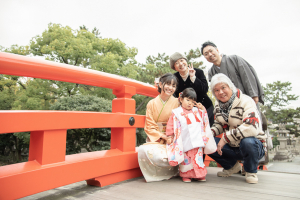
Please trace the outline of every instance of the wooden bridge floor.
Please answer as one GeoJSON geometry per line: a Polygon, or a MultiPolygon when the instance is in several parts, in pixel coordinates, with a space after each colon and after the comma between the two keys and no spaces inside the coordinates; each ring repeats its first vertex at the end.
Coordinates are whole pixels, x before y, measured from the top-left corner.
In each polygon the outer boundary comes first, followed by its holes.
{"type": "Polygon", "coordinates": [[[300,199],[300,174],[296,173],[283,173],[267,171],[258,171],[259,184],[249,184],[245,182],[245,177],[240,174],[235,174],[232,176],[227,178],[217,177],[216,173],[222,168],[208,167],[207,182],[198,182],[194,181],[190,183],[183,183],[180,178],[174,178],[166,181],[146,183],[142,177],[122,182],[101,188],[87,185],[84,181],[61,187],[26,197],[21,200],[27,200],[40,199],[44,200],[69,199],[77,199],[98,200],[102,199],[113,200],[132,200],[137,199],[150,200],[154,199],[158,200],[163,199],[171,200],[182,199],[186,200],[193,199],[208,199],[206,200],[217,199],[223,200],[230,199],[255,199],[274,200],[278,199],[283,200],[296,199],[300,199]]]}

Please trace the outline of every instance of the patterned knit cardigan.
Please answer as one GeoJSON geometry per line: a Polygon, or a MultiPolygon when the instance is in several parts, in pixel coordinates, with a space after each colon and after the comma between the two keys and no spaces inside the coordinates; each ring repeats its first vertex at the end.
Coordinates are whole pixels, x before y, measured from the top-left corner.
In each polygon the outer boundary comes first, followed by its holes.
{"type": "Polygon", "coordinates": [[[264,143],[264,146],[266,146],[265,142],[267,137],[262,130],[262,124],[260,120],[259,113],[256,105],[252,98],[244,94],[237,88],[237,95],[233,102],[231,110],[229,111],[228,124],[221,115],[220,108],[217,101],[214,112],[215,114],[215,121],[211,129],[214,136],[216,136],[224,132],[223,138],[227,144],[233,147],[238,147],[242,139],[246,137],[256,137],[264,143]]]}

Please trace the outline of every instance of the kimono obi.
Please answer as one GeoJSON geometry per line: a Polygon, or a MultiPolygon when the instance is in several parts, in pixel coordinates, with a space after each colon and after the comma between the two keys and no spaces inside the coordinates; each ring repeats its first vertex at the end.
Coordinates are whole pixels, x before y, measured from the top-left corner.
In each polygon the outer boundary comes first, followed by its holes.
{"type": "Polygon", "coordinates": [[[202,132],[204,132],[203,120],[200,116],[199,111],[198,109],[194,107],[190,113],[185,113],[181,106],[172,111],[180,123],[180,127],[176,127],[181,129],[182,142],[183,148],[183,152],[186,152],[192,149],[205,147],[202,136],[202,132]]]}
{"type": "Polygon", "coordinates": [[[166,130],[167,122],[158,122],[157,121],[158,129],[161,133],[166,134],[166,130]]]}

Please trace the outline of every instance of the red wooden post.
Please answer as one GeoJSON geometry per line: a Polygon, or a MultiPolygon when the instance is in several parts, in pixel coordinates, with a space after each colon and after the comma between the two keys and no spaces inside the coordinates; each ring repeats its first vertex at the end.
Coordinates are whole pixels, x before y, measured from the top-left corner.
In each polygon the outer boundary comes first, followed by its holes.
{"type": "MultiPolygon", "coordinates": [[[[124,153],[129,152],[135,152],[136,140],[136,128],[130,127],[124,128],[111,128],[111,149],[118,149],[124,153]]],[[[136,88],[131,86],[124,85],[121,90],[114,90],[112,94],[115,94],[117,98],[112,101],[112,113],[115,113],[119,112],[124,113],[130,113],[135,114],[135,100],[130,98],[136,94],[136,88]]],[[[88,185],[92,185],[102,187],[111,184],[134,178],[142,176],[142,174],[139,168],[123,171],[87,180],[86,181],[88,185]]],[[[111,161],[116,165],[122,164],[115,159],[111,161]]],[[[137,154],[136,157],[137,159],[137,154]]]]}
{"type": "Polygon", "coordinates": [[[7,133],[31,131],[30,145],[29,150],[29,161],[0,167],[0,199],[16,199],[46,190],[84,180],[90,185],[104,186],[110,184],[141,176],[143,176],[139,168],[135,146],[136,144],[136,128],[143,128],[146,116],[135,115],[135,102],[131,97],[136,94],[145,95],[151,97],[155,97],[159,94],[151,85],[136,81],[131,80],[124,77],[93,70],[76,67],[56,62],[46,61],[8,53],[0,52],[0,74],[22,76],[82,84],[112,89],[117,98],[113,100],[113,104],[112,113],[80,112],[46,111],[0,111],[0,120],[2,124],[0,127],[0,134],[7,133]],[[65,156],[66,148],[66,129],[91,128],[106,128],[112,126],[111,139],[111,150],[76,154],[65,156]],[[135,125],[128,124],[131,117],[135,118],[135,125]],[[23,122],[15,125],[15,121],[23,122]]]}
{"type": "Polygon", "coordinates": [[[34,131],[30,133],[30,139],[29,156],[28,161],[32,161],[35,160],[37,161],[42,165],[65,161],[66,145],[66,130],[49,130],[47,131],[34,131]]]}
{"type": "MultiPolygon", "coordinates": [[[[116,148],[124,152],[133,151],[135,151],[136,141],[136,128],[133,128],[129,127],[127,128],[111,128],[111,149],[116,149],[116,148]]],[[[134,87],[124,85],[122,89],[123,90],[114,90],[113,93],[118,97],[112,101],[112,113],[118,113],[116,112],[126,113],[130,113],[135,114],[135,100],[130,98],[136,94],[136,88],[134,87]]]]}

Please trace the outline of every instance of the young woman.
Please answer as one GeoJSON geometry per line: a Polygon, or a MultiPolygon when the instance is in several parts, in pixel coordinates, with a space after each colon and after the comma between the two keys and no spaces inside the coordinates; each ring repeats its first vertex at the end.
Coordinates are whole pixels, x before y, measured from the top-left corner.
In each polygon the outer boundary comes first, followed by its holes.
{"type": "Polygon", "coordinates": [[[176,52],[170,56],[170,66],[173,70],[177,71],[174,75],[177,77],[178,81],[178,86],[174,94],[175,97],[179,97],[179,93],[183,91],[185,89],[190,87],[194,89],[197,95],[197,99],[196,101],[200,103],[205,107],[207,111],[210,124],[211,127],[214,122],[214,116],[213,112],[214,108],[212,102],[208,96],[207,94],[209,87],[205,76],[203,70],[197,68],[193,68],[193,65],[188,65],[186,56],[178,52],[176,52]]]}
{"type": "Polygon", "coordinates": [[[174,167],[169,165],[166,152],[166,145],[167,136],[165,135],[166,125],[168,120],[172,113],[173,109],[178,107],[179,105],[178,99],[173,96],[176,89],[177,83],[177,79],[172,73],[168,73],[159,78],[158,91],[160,95],[150,101],[147,105],[145,126],[144,129],[147,135],[146,143],[140,146],[138,152],[138,159],[140,167],[146,181],[147,182],[164,180],[165,179],[169,179],[178,173],[178,167],[174,167]]]}

